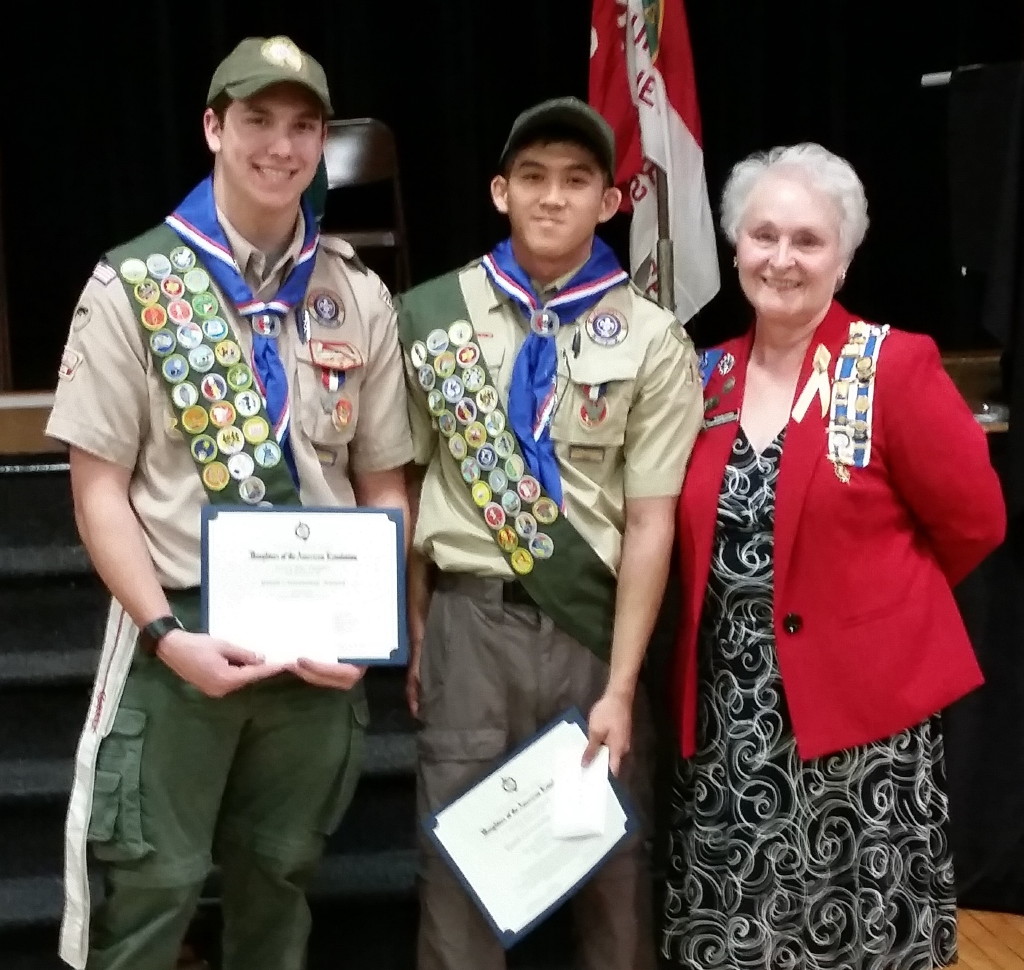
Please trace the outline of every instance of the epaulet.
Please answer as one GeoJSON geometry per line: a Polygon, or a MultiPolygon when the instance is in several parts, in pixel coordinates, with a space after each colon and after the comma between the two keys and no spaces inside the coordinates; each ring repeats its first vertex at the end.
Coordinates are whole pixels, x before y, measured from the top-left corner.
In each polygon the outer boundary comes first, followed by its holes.
{"type": "Polygon", "coordinates": [[[342,237],[334,235],[320,235],[320,246],[327,252],[340,257],[355,269],[365,275],[369,272],[367,267],[360,258],[351,244],[342,237]]]}
{"type": "Polygon", "coordinates": [[[661,307],[662,306],[631,278],[628,279],[626,284],[632,293],[640,298],[657,306],[661,307]]]}

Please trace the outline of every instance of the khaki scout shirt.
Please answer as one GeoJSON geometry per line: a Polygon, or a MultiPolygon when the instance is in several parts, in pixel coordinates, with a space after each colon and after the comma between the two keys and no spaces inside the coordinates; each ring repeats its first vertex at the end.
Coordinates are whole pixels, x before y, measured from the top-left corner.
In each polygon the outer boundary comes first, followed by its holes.
{"type": "MultiPolygon", "coordinates": [[[[583,316],[576,326],[561,326],[556,336],[558,357],[557,404],[550,428],[560,468],[567,517],[614,573],[619,565],[627,499],[678,495],[687,461],[702,420],[701,388],[694,346],[677,320],[630,285],[622,285],[604,294],[592,313],[611,308],[626,322],[626,337],[615,346],[603,346],[587,336],[583,316]],[[607,416],[598,424],[589,427],[581,418],[587,386],[606,384],[607,416]],[[579,332],[578,354],[574,353],[574,335],[579,332]]],[[[418,465],[427,465],[414,539],[416,549],[443,570],[506,578],[515,578],[447,448],[438,448],[439,438],[416,378],[416,371],[406,353],[411,421],[418,465]]],[[[506,411],[513,364],[529,327],[520,310],[491,285],[483,268],[475,264],[459,272],[459,280],[482,353],[506,411]]]]}
{"type": "MultiPolygon", "coordinates": [[[[128,495],[142,527],[160,582],[168,588],[188,588],[200,580],[200,509],[207,497],[158,367],[154,366],[148,343],[115,268],[101,262],[87,282],[74,315],[46,434],[132,471],[128,495]]],[[[304,505],[352,506],[355,502],[350,476],[404,466],[412,456],[395,315],[388,292],[378,277],[348,262],[354,255],[349,243],[336,237],[322,236],[308,292],[327,289],[339,306],[340,326],[323,335],[325,339],[346,341],[360,350],[365,364],[347,371],[345,381],[331,401],[307,347],[302,344],[291,313],[285,320],[278,346],[289,380],[291,415],[290,437],[304,505]],[[332,421],[333,402],[343,395],[353,403],[351,421],[340,429],[332,421]]],[[[267,267],[265,255],[255,249],[217,212],[242,273],[256,296],[267,300],[275,294],[302,248],[304,228],[301,216],[290,244],[275,265],[267,267]]],[[[252,330],[218,289],[221,311],[247,359],[251,361],[252,330]]]]}

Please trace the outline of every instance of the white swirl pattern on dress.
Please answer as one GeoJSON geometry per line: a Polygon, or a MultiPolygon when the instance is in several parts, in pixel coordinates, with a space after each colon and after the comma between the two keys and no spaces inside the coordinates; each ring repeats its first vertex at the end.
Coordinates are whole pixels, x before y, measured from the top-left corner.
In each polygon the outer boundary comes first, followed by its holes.
{"type": "Polygon", "coordinates": [[[777,662],[772,620],[774,502],[784,432],[758,456],[740,430],[724,475],[714,549],[700,632],[698,750],[693,760],[679,762],[674,783],[663,953],[675,965],[688,970],[931,970],[956,960],[956,914],[940,721],[938,716],[882,741],[807,761],[798,758],[777,662]]]}

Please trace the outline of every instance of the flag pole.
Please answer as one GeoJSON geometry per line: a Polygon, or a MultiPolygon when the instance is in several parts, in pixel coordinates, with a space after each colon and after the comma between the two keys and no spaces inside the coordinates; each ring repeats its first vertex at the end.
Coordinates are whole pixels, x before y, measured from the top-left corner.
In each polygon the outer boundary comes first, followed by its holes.
{"type": "Polygon", "coordinates": [[[667,174],[660,166],[654,164],[656,192],[658,236],[656,249],[658,280],[657,291],[659,304],[670,311],[675,312],[674,278],[674,257],[669,225],[669,207],[667,174]]]}

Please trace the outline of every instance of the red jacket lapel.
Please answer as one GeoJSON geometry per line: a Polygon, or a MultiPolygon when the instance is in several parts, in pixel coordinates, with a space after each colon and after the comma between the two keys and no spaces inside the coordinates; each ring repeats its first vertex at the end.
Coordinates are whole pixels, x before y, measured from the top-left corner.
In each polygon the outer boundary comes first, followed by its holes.
{"type": "MultiPolygon", "coordinates": [[[[829,415],[822,416],[819,400],[816,395],[799,423],[791,416],[787,424],[776,495],[774,527],[774,580],[776,589],[784,588],[801,513],[809,485],[815,472],[827,467],[827,434],[829,415]]],[[[830,384],[839,352],[845,343],[851,321],[856,319],[834,300],[825,317],[816,330],[805,354],[794,396],[794,405],[812,373],[814,353],[819,345],[824,345],[830,353],[828,372],[830,384]]]]}

